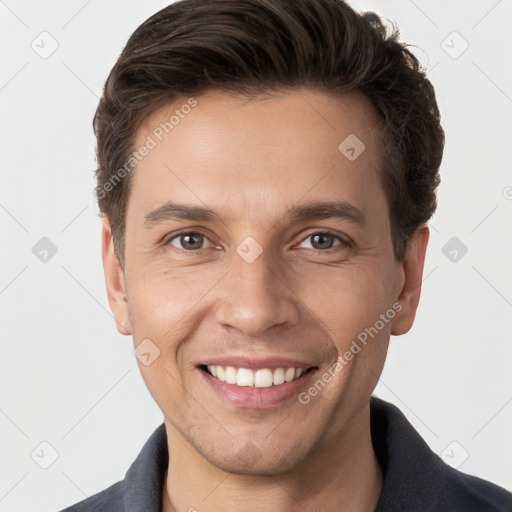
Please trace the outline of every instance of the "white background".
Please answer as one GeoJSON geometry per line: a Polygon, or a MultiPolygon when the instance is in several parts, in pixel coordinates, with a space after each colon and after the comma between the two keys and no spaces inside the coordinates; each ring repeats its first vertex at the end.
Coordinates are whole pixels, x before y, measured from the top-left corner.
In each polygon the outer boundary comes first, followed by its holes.
{"type": "MultiPolygon", "coordinates": [[[[0,250],[0,510],[43,512],[57,510],[97,492],[122,478],[147,438],[163,419],[139,375],[130,338],[118,335],[108,307],[100,258],[100,224],[93,194],[94,140],[91,122],[104,81],[131,32],[145,19],[168,3],[164,1],[125,2],[108,0],[39,1],[7,0],[0,2],[0,17],[2,42],[0,86],[1,125],[0,250]],[[39,468],[30,455],[45,440],[58,452],[58,459],[47,469],[39,468]],[[50,58],[42,59],[30,46],[46,30],[60,45],[50,58]],[[31,248],[44,236],[57,245],[58,253],[45,264],[35,257],[31,248]]],[[[388,360],[375,395],[397,404],[435,452],[449,454],[456,463],[468,455],[459,469],[512,489],[512,319],[512,171],[512,66],[512,0],[450,1],[403,0],[385,1],[352,1],[357,10],[374,10],[400,25],[403,40],[419,48],[414,48],[436,88],[447,140],[437,214],[432,220],[422,299],[414,328],[405,336],[392,339],[388,360]],[[441,250],[454,235],[468,248],[468,253],[454,263],[441,250]],[[462,50],[465,39],[470,47],[457,58],[452,58],[462,50]]]]}

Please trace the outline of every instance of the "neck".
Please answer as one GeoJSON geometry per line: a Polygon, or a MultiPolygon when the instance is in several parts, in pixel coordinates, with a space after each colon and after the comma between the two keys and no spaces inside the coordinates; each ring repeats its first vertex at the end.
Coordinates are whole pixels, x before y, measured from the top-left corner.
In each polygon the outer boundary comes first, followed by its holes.
{"type": "Polygon", "coordinates": [[[286,474],[271,476],[257,476],[228,473],[217,468],[203,458],[166,422],[170,457],[163,492],[163,512],[198,510],[209,512],[220,512],[244,510],[248,512],[267,510],[290,512],[318,509],[319,505],[325,512],[342,510],[346,512],[374,512],[381,491],[383,476],[372,446],[370,428],[369,405],[358,417],[354,418],[346,432],[336,438],[335,442],[319,449],[298,468],[286,474]]]}

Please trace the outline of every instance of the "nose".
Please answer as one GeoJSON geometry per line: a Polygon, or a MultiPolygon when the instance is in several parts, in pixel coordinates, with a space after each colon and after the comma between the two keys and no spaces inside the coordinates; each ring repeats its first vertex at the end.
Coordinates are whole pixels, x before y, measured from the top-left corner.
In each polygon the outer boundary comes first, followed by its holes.
{"type": "Polygon", "coordinates": [[[279,265],[272,262],[270,256],[266,256],[264,251],[255,261],[248,263],[235,254],[233,268],[219,284],[217,291],[220,297],[216,311],[216,321],[226,328],[236,329],[248,337],[262,337],[275,327],[288,328],[298,324],[300,312],[298,305],[299,300],[286,281],[286,273],[279,269],[279,265]]]}

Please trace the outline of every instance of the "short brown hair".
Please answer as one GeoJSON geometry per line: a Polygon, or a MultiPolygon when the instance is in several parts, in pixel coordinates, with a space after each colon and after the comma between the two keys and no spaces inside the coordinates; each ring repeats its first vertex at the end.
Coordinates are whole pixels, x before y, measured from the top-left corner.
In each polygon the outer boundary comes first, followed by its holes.
{"type": "Polygon", "coordinates": [[[335,94],[356,90],[370,99],[382,122],[383,156],[381,154],[383,185],[389,204],[394,253],[397,260],[402,261],[411,235],[420,224],[429,220],[436,208],[436,192],[444,144],[444,136],[434,90],[418,60],[399,39],[396,27],[390,33],[376,13],[358,13],[342,0],[181,0],[161,10],[139,26],[130,38],[108,77],[94,119],[94,129],[97,140],[96,192],[101,213],[109,219],[116,253],[124,261],[125,216],[131,181],[126,172],[119,174],[133,150],[134,137],[143,120],[156,110],[179,96],[198,95],[211,89],[248,95],[307,87],[335,94]]]}

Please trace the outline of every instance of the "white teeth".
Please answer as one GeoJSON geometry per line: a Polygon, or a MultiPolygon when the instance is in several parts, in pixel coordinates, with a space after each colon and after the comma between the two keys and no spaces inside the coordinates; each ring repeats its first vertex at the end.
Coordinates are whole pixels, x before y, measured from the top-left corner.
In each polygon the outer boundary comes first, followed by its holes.
{"type": "Polygon", "coordinates": [[[274,385],[279,385],[284,383],[285,381],[285,376],[284,369],[282,368],[278,368],[274,370],[273,381],[274,385]]]}
{"type": "Polygon", "coordinates": [[[225,382],[225,371],[223,367],[219,366],[217,366],[217,378],[222,381],[225,382]]]}
{"type": "Polygon", "coordinates": [[[230,384],[236,384],[237,382],[237,371],[234,367],[228,366],[227,368],[226,366],[225,376],[226,382],[230,384]]]}
{"type": "Polygon", "coordinates": [[[286,382],[290,382],[300,377],[304,372],[304,368],[278,368],[274,370],[268,369],[260,369],[255,371],[245,368],[237,368],[230,366],[224,367],[216,365],[208,365],[207,368],[209,373],[213,376],[224,382],[242,387],[251,387],[266,388],[275,385],[280,385],[286,382]]]}
{"type": "Polygon", "coordinates": [[[249,387],[253,387],[254,385],[254,374],[251,370],[244,368],[240,368],[239,370],[238,368],[237,379],[236,383],[238,386],[249,387]]]}
{"type": "Polygon", "coordinates": [[[288,368],[285,372],[285,381],[288,382],[294,380],[295,376],[295,369],[293,368],[288,368]]]}
{"type": "Polygon", "coordinates": [[[267,387],[271,387],[273,383],[273,372],[269,369],[262,369],[256,371],[255,378],[255,387],[259,387],[262,388],[267,387]]]}

